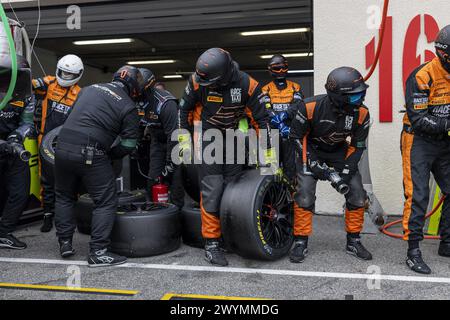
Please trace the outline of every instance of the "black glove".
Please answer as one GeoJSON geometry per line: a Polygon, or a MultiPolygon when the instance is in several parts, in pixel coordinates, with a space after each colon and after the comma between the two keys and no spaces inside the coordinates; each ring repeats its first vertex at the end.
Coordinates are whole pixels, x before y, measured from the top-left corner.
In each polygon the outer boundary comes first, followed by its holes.
{"type": "Polygon", "coordinates": [[[342,178],[344,183],[348,185],[349,185],[355,173],[354,171],[350,169],[349,165],[345,165],[343,169],[340,173],[341,178],[342,178]]]}
{"type": "Polygon", "coordinates": [[[164,179],[165,180],[170,183],[172,182],[172,178],[175,170],[175,166],[172,162],[168,162],[170,163],[167,163],[161,173],[161,175],[164,179]]]}
{"type": "Polygon", "coordinates": [[[328,168],[325,164],[320,162],[316,160],[312,160],[311,162],[310,160],[310,171],[313,173],[314,177],[320,180],[326,181],[328,180],[327,171],[328,168]]]}
{"type": "Polygon", "coordinates": [[[9,155],[14,153],[14,149],[8,142],[1,140],[0,141],[0,155],[9,155]]]}

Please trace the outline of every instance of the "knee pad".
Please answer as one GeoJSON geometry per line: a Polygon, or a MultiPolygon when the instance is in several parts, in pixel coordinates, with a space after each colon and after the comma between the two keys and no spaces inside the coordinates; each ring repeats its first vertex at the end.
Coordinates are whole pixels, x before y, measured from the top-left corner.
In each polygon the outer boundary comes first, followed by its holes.
{"type": "Polygon", "coordinates": [[[207,176],[202,179],[201,184],[202,205],[205,210],[206,211],[211,214],[215,214],[219,213],[220,209],[220,204],[222,196],[224,189],[224,179],[222,175],[210,175],[212,176],[207,176]]]}
{"type": "Polygon", "coordinates": [[[346,208],[351,211],[354,210],[366,207],[367,195],[365,191],[363,189],[363,192],[359,192],[353,193],[350,192],[348,198],[347,196],[346,204],[346,208]]]}

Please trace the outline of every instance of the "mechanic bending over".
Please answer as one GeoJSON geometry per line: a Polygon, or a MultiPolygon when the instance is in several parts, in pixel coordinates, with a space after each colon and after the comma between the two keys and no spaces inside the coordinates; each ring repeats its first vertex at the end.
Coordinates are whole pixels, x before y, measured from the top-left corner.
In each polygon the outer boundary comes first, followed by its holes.
{"type": "MultiPolygon", "coordinates": [[[[225,137],[226,130],[236,130],[240,120],[249,116],[256,128],[263,129],[270,135],[269,118],[264,106],[260,104],[261,94],[261,89],[258,82],[240,70],[238,65],[227,51],[219,48],[211,48],[202,54],[197,61],[195,72],[189,80],[179,106],[180,112],[180,128],[190,130],[189,115],[194,111],[194,120],[202,122],[202,133],[209,129],[219,129],[225,137]]],[[[227,266],[228,262],[219,243],[221,236],[221,230],[219,214],[219,208],[224,188],[229,181],[243,170],[243,165],[235,163],[230,165],[224,161],[220,164],[206,164],[203,160],[200,166],[201,196],[200,204],[202,221],[202,235],[206,239],[205,250],[206,260],[215,265],[227,266]]],[[[274,153],[269,149],[266,155],[265,163],[272,163],[274,153]]],[[[190,140],[189,135],[180,134],[179,138],[181,149],[184,141],[190,140]]],[[[212,142],[202,141],[203,151],[212,142]]]]}
{"type": "MultiPolygon", "coordinates": [[[[81,89],[77,84],[83,75],[84,68],[83,63],[80,58],[75,55],[70,54],[63,57],[58,61],[55,76],[49,76],[32,80],[33,88],[36,99],[35,121],[39,134],[38,139],[39,147],[44,136],[49,132],[55,128],[63,125],[69,115],[81,89]]],[[[48,167],[42,159],[40,163],[41,187],[41,194],[44,213],[44,220],[41,229],[42,232],[48,232],[52,229],[55,206],[55,196],[53,174],[51,171],[54,167],[48,167]]]]}
{"type": "MultiPolygon", "coordinates": [[[[1,217],[0,222],[0,248],[17,249],[24,249],[27,247],[25,243],[17,239],[12,233],[15,229],[22,213],[25,209],[28,202],[30,191],[30,172],[27,159],[21,159],[20,152],[24,150],[23,143],[26,137],[36,135],[33,122],[34,106],[34,101],[31,95],[31,71],[27,61],[21,56],[17,54],[18,74],[18,78],[12,99],[0,112],[0,177],[1,185],[0,208],[1,217]]],[[[10,77],[4,74],[11,75],[11,62],[8,56],[5,60],[5,55],[2,55],[3,59],[0,62],[0,72],[3,76],[0,79],[0,99],[4,99],[10,82],[10,77]]]]}
{"type": "MultiPolygon", "coordinates": [[[[367,197],[358,168],[358,164],[365,149],[370,125],[370,117],[368,109],[363,104],[368,86],[359,72],[351,67],[341,67],[331,72],[328,77],[326,85],[327,95],[321,95],[305,100],[306,105],[301,105],[300,109],[292,124],[290,136],[300,143],[307,134],[307,148],[310,173],[298,165],[297,184],[297,192],[294,197],[295,201],[294,230],[295,239],[294,246],[290,254],[290,262],[299,263],[303,262],[307,253],[308,239],[312,232],[312,222],[315,205],[317,180],[332,180],[335,188],[342,191],[344,184],[348,190],[340,193],[346,193],[346,210],[345,214],[347,237],[346,251],[360,259],[371,260],[373,255],[361,244],[360,236],[363,226],[365,208],[367,197]]],[[[299,164],[303,160],[297,160],[299,164]]]]}
{"type": "Polygon", "coordinates": [[[94,202],[90,247],[88,259],[89,266],[93,267],[115,265],[125,263],[127,258],[115,254],[108,251],[108,247],[117,209],[116,177],[112,165],[112,159],[119,159],[133,152],[136,147],[140,120],[136,104],[141,95],[143,87],[143,77],[137,68],[130,66],[124,66],[115,73],[111,83],[95,84],[83,89],[80,94],[69,117],[60,132],[55,157],[56,197],[56,211],[55,222],[60,248],[60,254],[64,259],[75,254],[72,244],[72,239],[75,229],[74,205],[77,200],[78,185],[82,182],[94,202]],[[117,146],[111,147],[118,136],[121,141],[117,146]]]}
{"type": "Polygon", "coordinates": [[[149,201],[151,202],[152,187],[157,183],[162,176],[164,182],[168,184],[170,188],[170,201],[181,209],[184,204],[184,190],[182,182],[181,168],[173,163],[171,157],[172,150],[177,143],[176,141],[172,141],[172,133],[178,129],[178,101],[170,92],[155,88],[155,75],[149,70],[141,67],[140,71],[144,79],[144,89],[142,98],[144,102],[144,120],[146,127],[143,135],[150,138],[150,162],[148,175],[150,178],[148,181],[147,196],[149,201]]]}
{"type": "Polygon", "coordinates": [[[295,152],[295,143],[288,139],[290,130],[290,125],[292,120],[295,116],[300,106],[303,102],[303,94],[300,85],[286,79],[288,72],[288,61],[284,56],[276,54],[270,60],[268,66],[270,73],[274,80],[262,88],[263,95],[263,101],[271,116],[271,128],[280,130],[280,152],[281,166],[285,174],[293,185],[296,175],[295,152]]]}
{"type": "Polygon", "coordinates": [[[450,115],[450,24],[440,31],[435,42],[437,57],[413,71],[406,83],[406,113],[404,117],[404,127],[402,133],[401,144],[403,163],[403,182],[406,201],[404,207],[403,217],[404,239],[408,241],[407,264],[413,271],[424,274],[432,273],[430,267],[424,262],[418,243],[424,239],[423,232],[424,223],[430,192],[429,188],[430,172],[432,173],[443,194],[447,196],[444,202],[440,224],[440,231],[441,241],[438,252],[439,256],[450,257],[450,115]]]}

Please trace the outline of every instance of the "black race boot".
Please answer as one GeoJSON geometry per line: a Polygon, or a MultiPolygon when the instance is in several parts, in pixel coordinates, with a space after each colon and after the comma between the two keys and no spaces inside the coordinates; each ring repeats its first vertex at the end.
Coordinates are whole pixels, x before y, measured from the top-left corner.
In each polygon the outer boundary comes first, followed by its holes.
{"type": "Polygon", "coordinates": [[[429,267],[424,261],[422,257],[422,254],[419,248],[414,248],[416,249],[412,249],[408,250],[406,263],[410,269],[418,273],[423,274],[429,274],[431,273],[431,269],[429,267]]]}
{"type": "Polygon", "coordinates": [[[40,229],[41,232],[46,233],[50,232],[52,230],[53,226],[53,220],[54,214],[52,213],[45,213],[44,216],[43,224],[40,229]]]}
{"type": "Polygon", "coordinates": [[[12,249],[17,250],[22,250],[27,248],[27,245],[23,242],[19,240],[14,236],[11,234],[8,234],[4,235],[0,235],[0,248],[12,249]]]}
{"type": "Polygon", "coordinates": [[[63,258],[67,258],[74,255],[75,254],[75,250],[73,248],[72,244],[72,240],[71,238],[63,239],[62,238],[58,240],[60,247],[60,254],[63,258]]]}
{"type": "Polygon", "coordinates": [[[356,236],[347,235],[347,237],[346,252],[351,255],[353,255],[359,259],[367,261],[372,259],[372,254],[362,245],[361,240],[358,236],[354,237],[356,236]]]}
{"type": "Polygon", "coordinates": [[[92,251],[89,255],[88,259],[89,267],[101,267],[118,265],[123,264],[127,262],[127,258],[113,253],[108,251],[106,250],[108,249],[104,249],[100,250],[92,251]]]}
{"type": "Polygon", "coordinates": [[[300,263],[304,262],[306,255],[307,257],[308,251],[307,247],[308,241],[309,240],[301,238],[303,239],[296,239],[294,242],[293,248],[291,250],[289,257],[290,262],[295,263],[300,263]]]}
{"type": "Polygon", "coordinates": [[[450,257],[450,243],[441,241],[438,252],[439,255],[445,257],[450,257]]]}
{"type": "Polygon", "coordinates": [[[205,259],[213,265],[226,266],[228,265],[228,262],[224,254],[223,249],[220,248],[220,243],[218,239],[207,239],[205,245],[205,259]]]}

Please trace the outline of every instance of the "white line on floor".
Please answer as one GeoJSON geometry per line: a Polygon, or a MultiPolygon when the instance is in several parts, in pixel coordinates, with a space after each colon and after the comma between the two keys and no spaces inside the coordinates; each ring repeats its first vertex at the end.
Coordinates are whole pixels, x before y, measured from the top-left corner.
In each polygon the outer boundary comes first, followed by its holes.
{"type": "MultiPolygon", "coordinates": [[[[348,279],[377,280],[399,281],[408,282],[418,282],[433,283],[450,284],[450,278],[438,277],[416,276],[384,275],[353,273],[323,272],[266,269],[246,268],[219,267],[207,266],[201,266],[153,264],[131,263],[122,264],[113,268],[124,268],[145,269],[166,270],[181,271],[204,272],[233,273],[256,274],[261,274],[283,276],[306,277],[331,278],[348,279]]],[[[87,266],[87,261],[39,259],[13,258],[0,258],[0,262],[26,264],[74,265],[83,266],[87,266]]]]}

